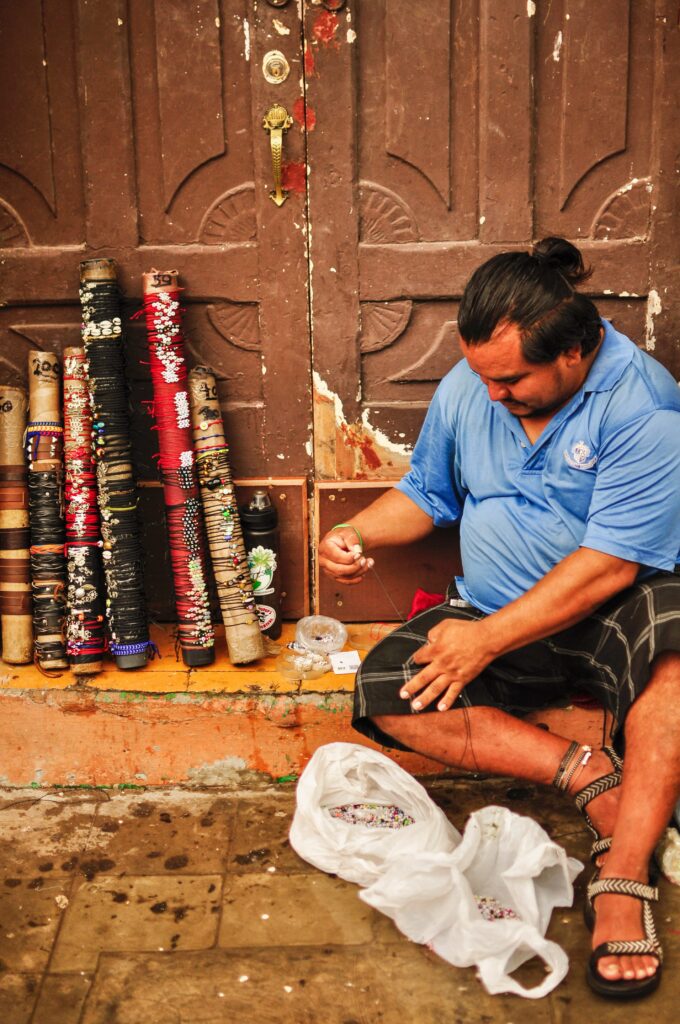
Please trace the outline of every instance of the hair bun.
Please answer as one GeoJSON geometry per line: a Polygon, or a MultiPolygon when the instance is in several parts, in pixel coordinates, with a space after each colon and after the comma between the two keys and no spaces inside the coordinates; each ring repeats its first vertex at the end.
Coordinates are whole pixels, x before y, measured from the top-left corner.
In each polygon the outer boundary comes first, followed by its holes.
{"type": "Polygon", "coordinates": [[[591,276],[592,270],[585,267],[580,250],[566,239],[560,237],[550,236],[540,241],[533,246],[531,254],[540,264],[555,269],[573,286],[585,281],[591,276]]]}

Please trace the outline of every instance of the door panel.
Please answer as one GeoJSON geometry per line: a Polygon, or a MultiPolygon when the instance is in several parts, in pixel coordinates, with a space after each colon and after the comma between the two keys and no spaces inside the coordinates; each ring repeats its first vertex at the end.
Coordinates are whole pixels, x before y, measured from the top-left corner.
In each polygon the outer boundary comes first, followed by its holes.
{"type": "Polygon", "coordinates": [[[470,274],[483,261],[506,247],[525,247],[548,233],[576,239],[596,271],[588,287],[604,313],[677,372],[676,303],[666,283],[679,245],[668,231],[668,209],[678,204],[668,177],[676,172],[662,124],[677,137],[677,116],[670,113],[677,76],[678,30],[672,4],[570,0],[526,5],[525,0],[438,0],[419,6],[404,0],[377,0],[345,6],[335,17],[331,43],[315,36],[319,7],[307,3],[306,33],[311,54],[306,96],[317,117],[309,142],[317,477],[323,479],[399,477],[437,381],[461,357],[456,341],[457,301],[470,274]],[[348,111],[354,106],[356,133],[348,111]]]}

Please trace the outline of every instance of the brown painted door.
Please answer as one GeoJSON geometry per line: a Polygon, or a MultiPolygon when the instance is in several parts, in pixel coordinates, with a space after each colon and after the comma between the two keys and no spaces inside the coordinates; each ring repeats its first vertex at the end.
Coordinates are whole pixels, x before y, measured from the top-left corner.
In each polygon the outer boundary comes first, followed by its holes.
{"type": "MultiPolygon", "coordinates": [[[[460,358],[456,334],[457,304],[468,276],[479,263],[502,249],[527,246],[548,234],[563,235],[579,243],[595,271],[589,286],[602,313],[680,376],[680,247],[677,158],[679,133],[680,45],[676,3],[645,0],[461,0],[361,0],[331,14],[313,3],[306,4],[307,101],[315,126],[308,140],[316,474],[319,481],[317,508],[321,531],[336,521],[342,495],[330,480],[373,481],[362,496],[359,483],[342,493],[352,510],[376,493],[376,480],[401,476],[437,380],[460,358]]],[[[381,575],[403,613],[417,583],[441,590],[454,564],[447,549],[405,564],[403,555],[381,558],[381,575]]],[[[347,592],[322,579],[319,586],[321,609],[351,617],[394,616],[394,610],[377,584],[347,592]]]]}
{"type": "MultiPolygon", "coordinates": [[[[79,261],[94,255],[116,259],[128,315],[138,309],[142,271],[154,268],[178,268],[185,298],[189,358],[215,369],[237,478],[311,478],[312,448],[304,135],[298,124],[286,134],[285,154],[289,199],[279,208],[269,198],[274,183],[270,142],[262,126],[264,113],[277,100],[301,117],[302,35],[296,4],[281,10],[243,0],[3,0],[0,4],[0,285],[0,372],[3,380],[26,381],[26,354],[30,348],[57,349],[80,342],[79,261]],[[284,41],[291,74],[280,84],[267,83],[261,70],[264,54],[284,41]]],[[[157,480],[144,327],[128,321],[127,340],[137,469],[143,484],[157,480]]],[[[142,486],[142,510],[149,561],[147,583],[153,615],[165,619],[173,613],[159,491],[142,486]]],[[[288,581],[292,615],[305,613],[306,550],[297,552],[294,581],[288,581]]],[[[296,492],[279,491],[297,506],[291,522],[304,526],[299,479],[296,492]]]]}
{"type": "Polygon", "coordinates": [[[426,0],[371,0],[347,5],[334,16],[307,3],[308,74],[307,98],[316,122],[309,144],[317,474],[322,479],[395,476],[404,466],[435,384],[459,357],[455,331],[457,300],[473,268],[502,248],[523,247],[548,234],[562,234],[580,244],[596,271],[589,286],[603,313],[680,375],[677,188],[679,41],[676,4],[647,0],[426,0]]]}
{"type": "MultiPolygon", "coordinates": [[[[94,254],[117,259],[123,293],[131,301],[139,298],[142,270],[175,266],[185,288],[190,357],[208,362],[217,371],[239,476],[294,476],[309,471],[310,420],[304,186],[279,210],[270,199],[272,168],[261,117],[275,97],[292,107],[299,94],[301,55],[300,23],[294,6],[277,13],[292,45],[290,80],[275,88],[264,81],[260,66],[268,36],[275,35],[267,6],[231,0],[72,0],[4,0],[0,6],[0,69],[3,110],[0,128],[0,226],[3,310],[1,315],[4,371],[23,375],[25,352],[32,346],[59,348],[79,342],[78,261],[94,254]]],[[[299,130],[286,139],[288,159],[304,166],[304,143],[299,130]]],[[[133,341],[130,366],[139,377],[138,350],[133,341]]],[[[153,469],[145,458],[142,476],[153,469]]]]}
{"type": "MultiPolygon", "coordinates": [[[[23,378],[28,348],[60,349],[79,340],[78,261],[91,255],[116,258],[129,314],[137,308],[142,270],[176,266],[185,288],[190,358],[214,366],[238,477],[304,477],[316,486],[317,529],[336,521],[402,472],[436,383],[457,358],[456,305],[471,269],[497,251],[554,233],[577,239],[596,269],[591,288],[602,310],[680,376],[680,234],[678,226],[677,158],[680,51],[676,4],[667,0],[303,0],[0,0],[0,368],[5,381],[23,378]],[[284,140],[285,204],[272,203],[273,157],[261,119],[274,102],[282,103],[295,119],[284,140]],[[263,58],[274,49],[284,54],[290,73],[265,80],[263,58]]],[[[138,464],[142,480],[156,479],[142,327],[131,324],[129,336],[138,464]]],[[[320,607],[345,617],[396,617],[378,584],[354,589],[351,598],[320,588],[320,607]]],[[[434,585],[451,564],[435,550],[414,560],[412,573],[385,570],[402,612],[416,583],[434,585]]],[[[158,543],[160,508],[146,510],[149,544],[158,543]]]]}

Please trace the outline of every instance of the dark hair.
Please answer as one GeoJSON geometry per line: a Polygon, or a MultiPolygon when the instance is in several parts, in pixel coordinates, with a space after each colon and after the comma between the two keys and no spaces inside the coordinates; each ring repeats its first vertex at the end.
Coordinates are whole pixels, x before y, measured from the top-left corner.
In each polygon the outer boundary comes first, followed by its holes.
{"type": "Polygon", "coordinates": [[[459,309],[458,326],[462,338],[468,345],[480,344],[488,341],[499,324],[505,321],[518,326],[522,340],[522,350],[526,360],[533,363],[552,363],[559,354],[579,345],[584,356],[593,350],[600,340],[601,320],[594,303],[584,295],[576,291],[574,286],[588,279],[593,271],[585,268],[580,250],[563,238],[549,237],[537,243],[530,252],[504,252],[490,259],[474,272],[464,291],[459,309]]]}

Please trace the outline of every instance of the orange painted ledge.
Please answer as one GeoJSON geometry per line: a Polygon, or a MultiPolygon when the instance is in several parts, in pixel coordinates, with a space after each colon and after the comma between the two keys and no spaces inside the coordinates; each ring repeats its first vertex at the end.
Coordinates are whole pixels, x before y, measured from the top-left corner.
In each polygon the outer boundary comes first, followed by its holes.
{"type": "MultiPolygon", "coordinates": [[[[0,763],[0,785],[121,785],[155,786],[182,785],[241,786],[248,783],[247,773],[256,772],[275,779],[299,774],[317,747],[337,740],[370,744],[351,728],[353,677],[330,674],[302,684],[279,675],[273,655],[252,666],[234,668],[227,659],[223,634],[218,639],[216,663],[211,667],[191,671],[175,660],[172,627],[153,630],[164,657],[138,672],[120,672],[111,664],[103,673],[76,684],[70,672],[48,680],[32,666],[0,668],[0,713],[3,723],[0,763]]],[[[601,715],[580,708],[535,715],[556,732],[598,745],[601,734],[601,715]]],[[[423,775],[441,773],[442,766],[418,755],[391,751],[390,756],[412,773],[423,775]]],[[[292,638],[295,626],[286,624],[282,643],[292,638]]]]}

